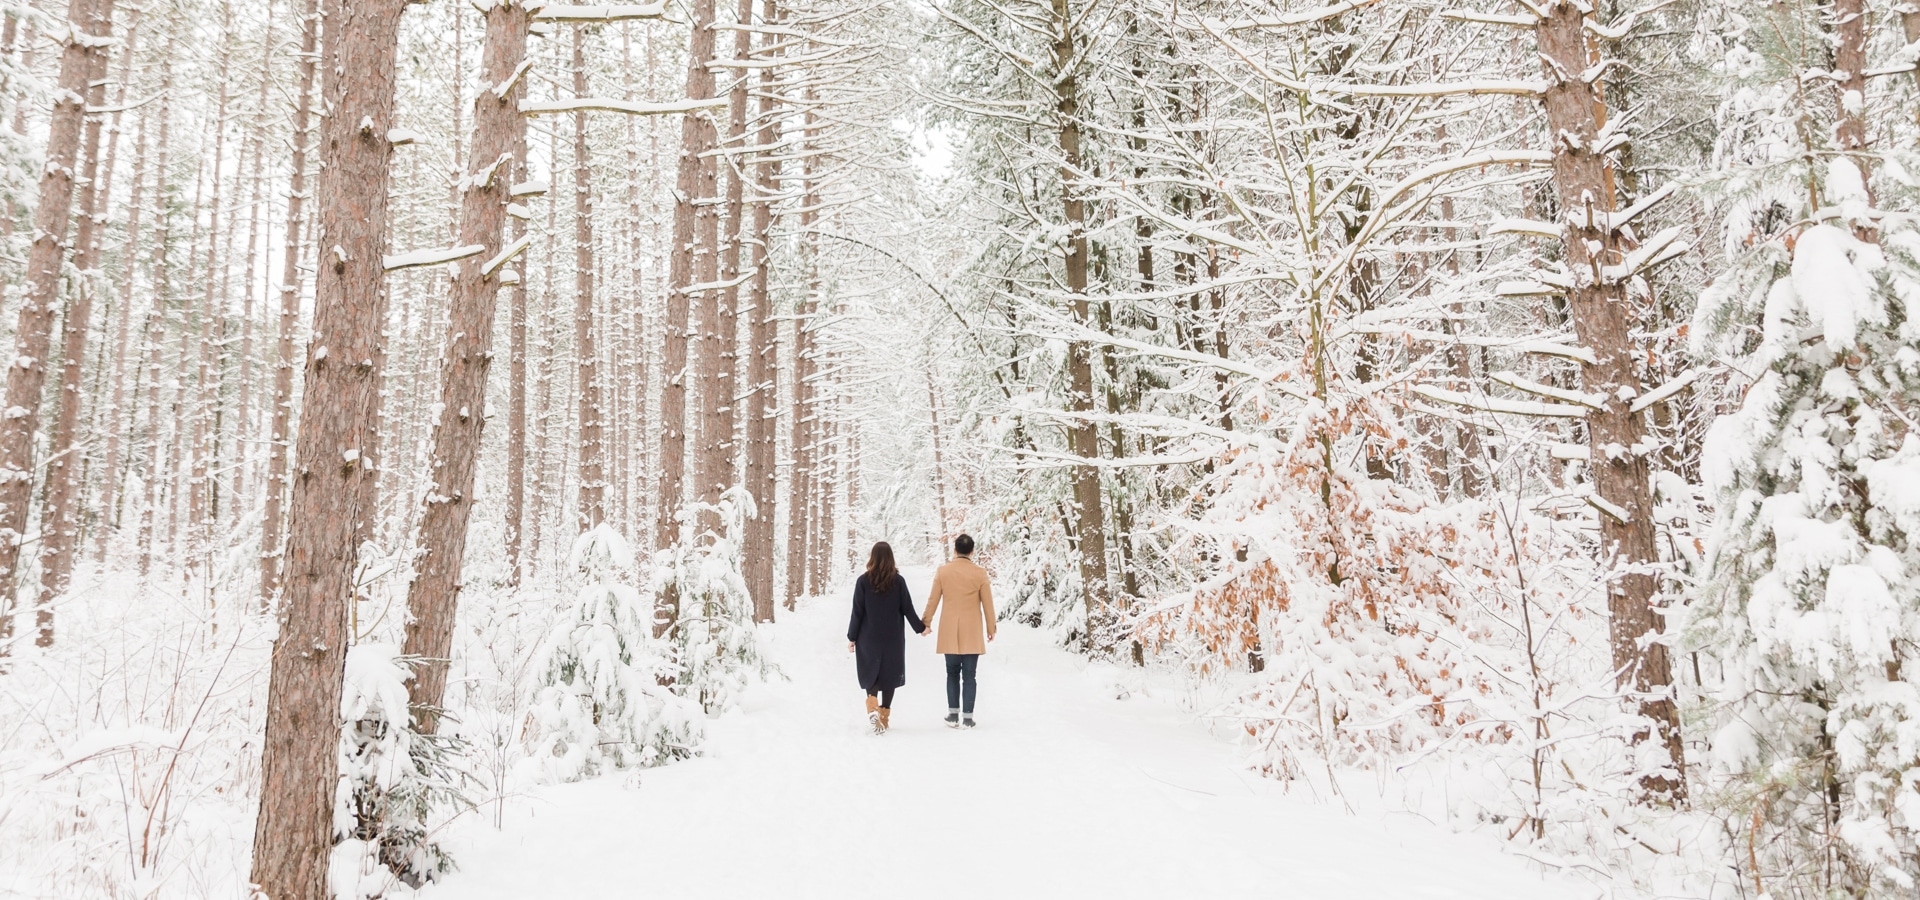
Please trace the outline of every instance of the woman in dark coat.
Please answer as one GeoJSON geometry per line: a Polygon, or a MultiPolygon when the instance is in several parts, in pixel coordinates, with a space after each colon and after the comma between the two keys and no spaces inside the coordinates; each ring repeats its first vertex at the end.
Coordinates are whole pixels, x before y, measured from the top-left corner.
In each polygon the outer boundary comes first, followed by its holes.
{"type": "Polygon", "coordinates": [[[905,684],[904,641],[903,619],[917,634],[927,634],[927,629],[915,610],[904,579],[897,570],[890,545],[880,541],[872,548],[866,571],[856,580],[848,635],[849,651],[855,653],[858,680],[867,695],[866,702],[869,723],[876,734],[886,732],[894,689],[905,684]]]}

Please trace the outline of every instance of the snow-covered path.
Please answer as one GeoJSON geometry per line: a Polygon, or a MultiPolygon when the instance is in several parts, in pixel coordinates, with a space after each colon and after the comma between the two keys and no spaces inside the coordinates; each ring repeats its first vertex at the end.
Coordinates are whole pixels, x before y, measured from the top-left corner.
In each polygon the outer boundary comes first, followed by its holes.
{"type": "MultiPolygon", "coordinates": [[[[423,894],[425,900],[565,898],[1026,898],[1471,898],[1475,900],[1589,898],[1593,889],[1539,876],[1483,838],[1455,835],[1410,816],[1360,817],[1281,795],[1276,785],[1237,769],[1233,749],[1170,704],[1151,698],[1116,699],[1112,684],[1026,628],[1005,627],[980,666],[979,728],[968,733],[945,728],[941,670],[929,640],[910,636],[908,684],[895,699],[894,730],[883,738],[867,735],[844,637],[844,604],[822,601],[768,628],[770,652],[789,680],[754,686],[740,708],[713,723],[704,757],[642,774],[637,788],[616,777],[543,789],[507,808],[503,830],[469,816],[448,837],[462,870],[423,894]]],[[[917,605],[924,599],[931,571],[908,570],[917,605]]]]}

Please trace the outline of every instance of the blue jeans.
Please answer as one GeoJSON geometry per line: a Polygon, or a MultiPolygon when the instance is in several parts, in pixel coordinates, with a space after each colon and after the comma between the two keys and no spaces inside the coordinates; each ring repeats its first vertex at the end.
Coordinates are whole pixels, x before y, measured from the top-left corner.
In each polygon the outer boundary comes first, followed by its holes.
{"type": "Polygon", "coordinates": [[[969,717],[974,709],[977,690],[976,677],[979,654],[945,654],[946,676],[946,690],[949,709],[962,709],[969,717]]]}

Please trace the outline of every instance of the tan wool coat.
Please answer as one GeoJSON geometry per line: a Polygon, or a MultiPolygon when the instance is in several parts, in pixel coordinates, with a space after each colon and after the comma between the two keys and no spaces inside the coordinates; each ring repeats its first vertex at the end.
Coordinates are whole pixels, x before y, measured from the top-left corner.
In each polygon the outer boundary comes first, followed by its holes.
{"type": "Polygon", "coordinates": [[[941,612],[937,625],[936,652],[942,654],[980,654],[986,651],[987,638],[998,632],[988,572],[967,557],[958,557],[943,565],[936,571],[923,620],[932,623],[937,610],[941,612]]]}

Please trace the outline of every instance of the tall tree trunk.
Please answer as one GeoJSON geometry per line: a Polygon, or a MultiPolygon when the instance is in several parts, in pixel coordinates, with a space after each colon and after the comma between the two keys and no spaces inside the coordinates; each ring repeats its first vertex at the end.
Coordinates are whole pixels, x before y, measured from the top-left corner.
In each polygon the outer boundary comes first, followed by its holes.
{"type": "MultiPolygon", "coordinates": [[[[727,480],[732,436],[724,410],[731,396],[731,378],[727,376],[723,330],[730,319],[722,303],[723,291],[719,288],[720,224],[719,153],[705,151],[699,160],[695,214],[696,229],[693,249],[693,278],[697,284],[699,340],[695,343],[692,372],[699,386],[696,395],[698,406],[692,499],[700,504],[716,504],[727,480]]],[[[694,533],[719,528],[718,518],[711,512],[702,512],[694,533]]],[[[707,119],[707,148],[717,149],[720,145],[711,119],[707,119]]],[[[705,71],[709,87],[704,96],[714,96],[713,75],[710,64],[705,71]]],[[[712,56],[712,40],[709,36],[707,55],[712,56]]]]}
{"type": "MultiPolygon", "coordinates": [[[[666,549],[678,543],[680,516],[686,495],[685,477],[687,421],[686,392],[689,373],[687,339],[692,291],[701,273],[713,271],[711,243],[702,248],[695,241],[710,236],[704,221],[712,216],[711,194],[702,190],[709,183],[703,158],[716,144],[716,129],[711,115],[696,111],[681,118],[681,150],[677,172],[669,265],[661,419],[660,512],[656,522],[656,547],[666,549]]],[[[715,0],[693,0],[685,96],[695,101],[715,97],[715,79],[710,67],[715,47],[715,0]]],[[[655,634],[664,636],[678,618],[678,598],[672,590],[663,593],[656,613],[655,634]]],[[[710,287],[702,296],[711,296],[710,287]]]]}
{"type": "MultiPolygon", "coordinates": [[[[0,417],[0,654],[5,652],[13,632],[12,611],[19,557],[27,535],[34,469],[34,435],[45,386],[55,306],[66,256],[66,240],[75,183],[75,169],[91,76],[104,64],[107,47],[104,41],[79,39],[81,34],[103,39],[110,31],[113,0],[74,0],[69,6],[69,35],[64,44],[38,191],[33,238],[27,266],[27,291],[19,309],[12,366],[7,366],[5,415],[0,417]]],[[[40,641],[51,639],[51,612],[43,607],[37,615],[45,622],[40,641]]]]}
{"type": "MultiPolygon", "coordinates": [[[[749,95],[747,67],[737,67],[729,94],[729,127],[725,142],[726,154],[715,157],[716,167],[724,159],[728,171],[725,195],[725,244],[718,268],[721,287],[717,292],[717,320],[707,332],[715,345],[710,355],[714,364],[713,378],[705,387],[713,399],[703,405],[709,412],[708,434],[703,436],[704,452],[709,454],[703,502],[717,503],[721,493],[739,481],[736,406],[737,395],[738,329],[742,272],[742,245],[746,238],[745,182],[751,167],[746,149],[749,95]]],[[[733,58],[745,62],[751,54],[753,0],[738,0],[733,58]]]]}
{"type": "MultiPolygon", "coordinates": [[[[523,552],[527,522],[526,507],[528,335],[526,282],[531,273],[526,266],[519,266],[520,276],[510,287],[509,353],[510,357],[506,487],[507,491],[505,539],[509,584],[519,585],[524,569],[523,552]]],[[[526,155],[524,128],[514,152],[516,159],[523,160],[514,166],[515,181],[524,179],[527,169],[523,161],[526,155]]],[[[512,223],[513,235],[516,242],[528,235],[524,216],[516,215],[512,223]]]]}
{"type": "MultiPolygon", "coordinates": [[[[154,198],[156,237],[151,255],[150,304],[142,341],[147,372],[146,423],[146,451],[144,463],[138,540],[140,559],[139,572],[144,576],[149,574],[155,554],[163,466],[166,462],[161,421],[161,380],[166,322],[170,292],[170,259],[172,231],[168,189],[171,123],[171,90],[175,82],[171,55],[163,56],[155,173],[154,198]]],[[[177,38],[181,31],[177,16],[169,24],[169,39],[177,38]]]]}
{"type": "MultiPolygon", "coordinates": [[[[1640,713],[1650,720],[1676,771],[1684,773],[1683,749],[1667,646],[1658,639],[1664,626],[1650,605],[1658,584],[1652,570],[1659,563],[1648,461],[1640,451],[1616,452],[1614,448],[1641,448],[1646,424],[1629,405],[1642,389],[1634,367],[1635,352],[1628,314],[1630,299],[1621,280],[1600,277],[1603,266],[1619,265],[1627,250],[1621,233],[1606,222],[1614,207],[1614,177],[1609,159],[1594,150],[1607,113],[1595,84],[1578,76],[1595,63],[1581,6],[1569,0],[1554,0],[1535,28],[1548,88],[1542,98],[1548,133],[1566,138],[1553,140],[1553,178],[1563,215],[1569,220],[1563,242],[1568,268],[1575,273],[1575,285],[1567,297],[1578,341],[1594,353],[1593,361],[1582,364],[1582,387],[1589,395],[1605,398],[1605,406],[1587,417],[1592,479],[1597,497],[1607,505],[1599,516],[1603,552],[1612,571],[1608,586],[1613,661],[1620,686],[1638,694],[1640,713]]],[[[1685,796],[1684,778],[1647,777],[1642,785],[1650,794],[1678,799],[1685,796]]]]}
{"type": "MultiPolygon", "coordinates": [[[[595,528],[605,519],[605,485],[601,386],[598,377],[595,329],[592,173],[588,141],[588,114],[582,110],[574,113],[575,209],[575,356],[578,398],[579,502],[579,531],[595,528]]],[[[573,30],[572,63],[573,89],[578,98],[590,96],[584,53],[584,26],[576,25],[573,30]]]]}
{"type": "MultiPolygon", "coordinates": [[[[103,523],[95,542],[96,559],[105,560],[109,534],[119,531],[124,501],[120,475],[123,447],[127,442],[123,435],[132,429],[134,420],[128,407],[129,382],[137,384],[140,368],[131,343],[132,308],[143,213],[143,191],[147,168],[147,116],[143,111],[136,126],[135,149],[122,258],[122,276],[116,304],[113,351],[108,379],[112,387],[110,405],[100,420],[107,437],[105,459],[100,478],[101,504],[104,508],[103,523]]],[[[126,81],[130,80],[136,31],[131,28],[123,64],[122,96],[126,81]]]]}
{"type": "MultiPolygon", "coordinates": [[[[208,177],[211,182],[211,197],[208,205],[207,266],[197,317],[199,342],[193,397],[182,405],[191,423],[189,453],[190,464],[187,568],[200,568],[205,583],[211,583],[214,534],[213,512],[217,487],[211,475],[218,439],[214,426],[215,408],[220,395],[220,369],[216,360],[216,348],[223,344],[218,328],[224,316],[225,292],[218,289],[226,266],[222,250],[223,180],[222,176],[231,80],[221,78],[213,124],[213,152],[208,177]]],[[[231,2],[222,3],[222,46],[216,66],[223,73],[230,67],[232,41],[231,2]]]]}
{"type": "Polygon", "coordinates": [[[399,24],[406,0],[325,0],[322,100],[329,114],[322,121],[317,195],[321,257],[316,272],[314,332],[307,361],[288,528],[281,625],[272,655],[261,769],[261,799],[253,849],[252,883],[273,900],[325,900],[329,895],[327,875],[338,767],[339,707],[358,546],[365,521],[376,510],[376,474],[363,458],[380,420],[380,338],[386,310],[383,268],[399,24]]]}
{"type": "MultiPolygon", "coordinates": [[[[80,468],[76,440],[81,408],[82,366],[91,325],[93,299],[100,286],[98,235],[105,196],[99,189],[102,120],[98,115],[86,119],[81,160],[79,211],[74,238],[76,279],[70,290],[71,299],[62,322],[62,366],[49,458],[39,560],[41,568],[40,597],[36,605],[37,645],[50,646],[54,636],[52,603],[67,591],[73,566],[73,553],[79,537],[75,506],[81,486],[75,472],[80,468]]],[[[87,104],[97,107],[103,105],[108,56],[104,49],[86,55],[91,69],[87,78],[87,104]]],[[[110,24],[110,7],[96,12],[89,33],[105,34],[110,24]]]]}
{"type": "MultiPolygon", "coordinates": [[[[771,622],[775,615],[774,531],[777,487],[774,430],[778,415],[776,322],[771,305],[771,269],[769,254],[773,217],[772,198],[778,190],[778,164],[771,146],[779,139],[772,51],[777,39],[770,34],[761,40],[758,117],[760,124],[753,167],[756,180],[750,239],[749,335],[745,437],[747,442],[744,481],[754,500],[757,515],[746,523],[743,544],[746,585],[753,599],[755,621],[771,622]]],[[[777,22],[777,0],[763,0],[761,25],[777,22]]],[[[742,22],[750,20],[750,2],[743,4],[742,22]]]]}
{"type": "MultiPolygon", "coordinates": [[[[789,411],[789,448],[787,564],[786,607],[794,610],[798,599],[809,595],[808,575],[811,571],[811,526],[818,503],[815,491],[815,450],[811,437],[813,421],[813,350],[811,328],[818,285],[812,274],[812,257],[809,253],[806,290],[799,302],[794,319],[791,352],[791,407],[789,411]]],[[[812,212],[802,207],[803,231],[810,227],[812,212]]]]}
{"type": "Polygon", "coordinates": [[[463,189],[459,246],[484,246],[484,252],[461,262],[452,279],[447,345],[444,358],[438,419],[434,426],[429,468],[434,484],[421,515],[418,572],[409,587],[404,653],[423,660],[409,686],[414,721],[421,733],[435,732],[444,698],[484,417],[499,276],[505,264],[507,208],[525,126],[518,109],[523,87],[500,93],[524,57],[531,16],[524,5],[514,2],[493,4],[487,8],[481,90],[474,100],[472,146],[461,182],[463,189]]]}
{"type": "MultiPolygon", "coordinates": [[[[1082,168],[1078,114],[1077,56],[1074,20],[1067,0],[1051,0],[1055,31],[1052,52],[1059,148],[1062,154],[1061,181],[1064,215],[1068,230],[1065,268],[1072,315],[1081,326],[1094,327],[1087,298],[1089,249],[1086,227],[1086,204],[1080,184],[1082,168]]],[[[1103,652],[1110,648],[1117,619],[1110,596],[1105,541],[1105,519],[1099,469],[1090,463],[1073,467],[1073,485],[1077,516],[1079,567],[1087,616],[1086,647],[1103,652]]],[[[1069,344],[1069,410],[1085,417],[1095,411],[1091,347],[1083,340],[1069,344]]],[[[1069,430],[1069,444],[1073,454],[1089,461],[1101,455],[1097,426],[1089,418],[1081,418],[1069,430]]]]}
{"type": "Polygon", "coordinates": [[[302,21],[300,78],[293,116],[292,148],[283,255],[278,332],[278,358],[275,370],[261,548],[261,607],[269,607],[282,578],[284,506],[287,497],[296,331],[300,312],[300,265],[306,191],[306,159],[310,136],[311,105],[317,70],[317,48],[320,28],[319,0],[306,0],[302,21]]]}
{"type": "Polygon", "coordinates": [[[803,245],[804,289],[795,314],[793,328],[790,426],[789,521],[788,529],[787,608],[793,610],[799,598],[810,596],[814,526],[818,507],[816,468],[817,448],[812,440],[815,411],[813,399],[817,390],[813,372],[815,361],[812,328],[821,288],[815,227],[818,219],[815,186],[816,165],[813,140],[817,119],[810,84],[807,90],[799,148],[802,169],[801,230],[803,245]]]}
{"type": "Polygon", "coordinates": [[[253,375],[255,320],[254,310],[256,269],[259,259],[262,215],[265,185],[264,150],[267,142],[264,116],[269,103],[272,68],[277,39],[274,16],[278,5],[270,1],[260,76],[260,87],[252,117],[255,132],[252,136],[246,179],[250,183],[241,321],[241,347],[236,375],[239,394],[236,407],[236,456],[233,481],[233,492],[238,503],[246,499],[252,459],[253,375]]]}

